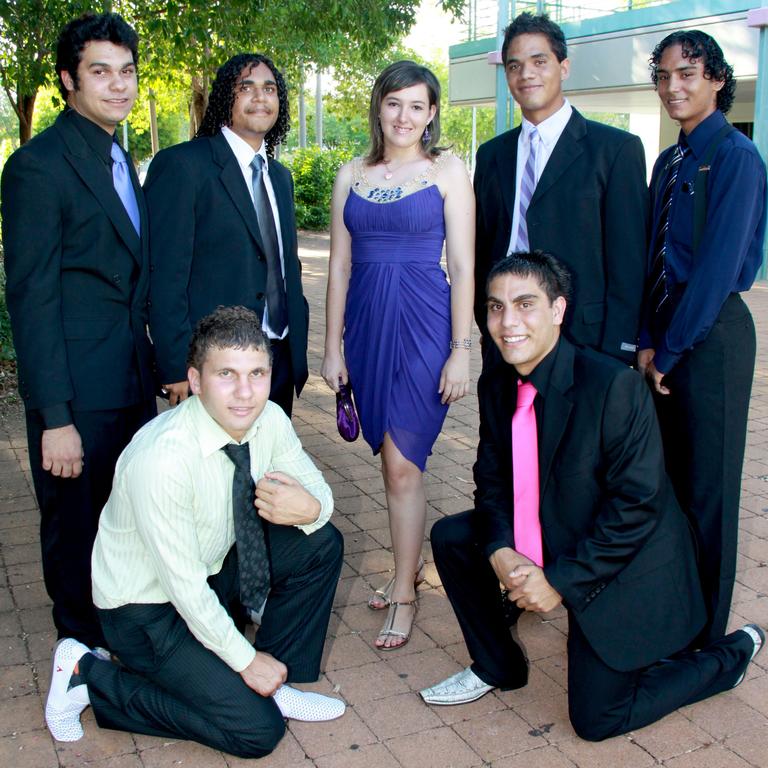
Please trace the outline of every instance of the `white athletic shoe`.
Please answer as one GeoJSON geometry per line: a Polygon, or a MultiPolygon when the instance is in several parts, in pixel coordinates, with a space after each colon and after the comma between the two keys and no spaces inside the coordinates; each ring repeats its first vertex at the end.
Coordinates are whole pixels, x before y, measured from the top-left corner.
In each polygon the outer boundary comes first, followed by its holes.
{"type": "Polygon", "coordinates": [[[84,734],[79,718],[82,712],[90,703],[87,687],[84,683],[69,689],[69,684],[74,668],[79,660],[91,650],[87,646],[71,638],[60,640],[54,651],[51,681],[45,708],[45,716],[47,727],[56,741],[69,742],[78,741],[84,734]]]}
{"type": "Polygon", "coordinates": [[[344,714],[346,706],[342,700],[316,693],[302,691],[283,684],[275,693],[273,697],[284,718],[308,722],[319,722],[337,719],[344,714]]]}

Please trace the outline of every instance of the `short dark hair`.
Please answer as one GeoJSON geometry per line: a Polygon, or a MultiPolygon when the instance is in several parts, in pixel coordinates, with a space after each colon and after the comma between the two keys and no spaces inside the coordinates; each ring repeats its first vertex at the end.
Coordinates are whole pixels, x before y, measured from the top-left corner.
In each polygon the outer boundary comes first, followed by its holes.
{"type": "Polygon", "coordinates": [[[493,279],[502,275],[509,274],[521,277],[533,277],[539,284],[551,303],[561,296],[565,299],[566,303],[570,302],[572,287],[571,274],[567,267],[550,253],[539,250],[531,252],[516,252],[509,255],[494,265],[489,272],[486,284],[486,295],[493,279]]]}
{"type": "Polygon", "coordinates": [[[416,85],[424,84],[428,92],[429,106],[435,106],[435,114],[428,126],[430,137],[426,142],[422,142],[422,149],[426,156],[436,156],[442,151],[438,145],[440,137],[440,109],[441,91],[440,84],[435,75],[426,67],[409,60],[401,60],[388,65],[376,79],[371,95],[369,113],[370,148],[365,160],[368,165],[375,165],[384,159],[384,141],[379,116],[382,102],[388,94],[416,85]]]}
{"type": "Polygon", "coordinates": [[[79,86],[77,71],[83,50],[90,41],[106,41],[128,49],[131,53],[134,65],[138,68],[138,34],[119,14],[108,12],[100,14],[87,13],[69,23],[62,29],[57,42],[55,70],[57,74],[59,91],[66,102],[68,93],[61,78],[61,73],[67,70],[73,81],[76,91],[79,86]]]}
{"type": "Polygon", "coordinates": [[[534,15],[528,12],[523,12],[516,17],[505,30],[504,39],[502,47],[502,62],[506,67],[508,47],[514,38],[523,34],[540,34],[546,37],[559,63],[567,58],[567,46],[564,34],[561,28],[549,18],[548,14],[534,15]]]}
{"type": "Polygon", "coordinates": [[[194,330],[187,357],[187,366],[195,368],[200,372],[210,349],[253,349],[265,351],[268,355],[270,366],[272,361],[271,344],[261,328],[261,320],[255,312],[243,306],[220,306],[210,314],[200,319],[194,330]]]}
{"type": "Polygon", "coordinates": [[[239,80],[241,72],[246,68],[251,69],[263,63],[269,68],[273,75],[278,89],[279,110],[276,122],[264,137],[267,153],[270,157],[274,156],[274,148],[281,144],[290,129],[290,116],[286,82],[283,76],[268,56],[257,53],[243,53],[232,57],[218,68],[216,76],[212,85],[207,107],[196,136],[201,137],[216,135],[223,126],[230,126],[232,121],[232,109],[236,97],[235,86],[239,80]]]}
{"type": "Polygon", "coordinates": [[[722,49],[713,37],[699,30],[684,30],[675,32],[667,36],[654,48],[649,61],[652,82],[658,89],[658,68],[664,51],[671,46],[680,45],[682,50],[682,56],[694,63],[702,58],[705,78],[724,83],[723,87],[717,92],[717,108],[726,115],[729,111],[735,98],[736,82],[733,72],[733,67],[726,62],[722,49]]]}

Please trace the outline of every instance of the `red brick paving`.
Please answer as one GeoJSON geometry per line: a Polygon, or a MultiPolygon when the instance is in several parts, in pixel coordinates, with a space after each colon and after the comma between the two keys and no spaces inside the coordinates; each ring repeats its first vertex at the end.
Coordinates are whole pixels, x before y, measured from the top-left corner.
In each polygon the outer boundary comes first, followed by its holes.
{"type": "MultiPolygon", "coordinates": [[[[310,379],[295,409],[294,421],[300,436],[333,487],[336,504],[335,521],[346,537],[346,554],[324,657],[325,676],[313,689],[328,692],[335,690],[349,702],[346,716],[337,722],[314,725],[293,722],[277,750],[259,763],[266,768],[396,768],[492,766],[496,768],[640,768],[661,765],[673,768],[762,768],[768,766],[768,654],[762,654],[739,689],[686,708],[645,729],[598,744],[586,743],[575,736],[567,720],[565,638],[567,623],[562,610],[548,617],[524,616],[519,633],[532,661],[529,686],[518,691],[493,693],[465,707],[428,708],[415,691],[460,669],[469,661],[456,622],[443,593],[425,540],[426,581],[420,588],[421,606],[412,640],[402,651],[383,653],[370,646],[384,615],[366,609],[370,588],[385,583],[392,564],[379,463],[365,443],[346,444],[335,434],[334,399],[318,375],[323,343],[325,281],[328,241],[324,235],[304,235],[301,240],[305,287],[311,310],[310,379]]],[[[40,570],[36,507],[29,477],[22,413],[17,406],[0,420],[0,765],[15,768],[90,766],[97,768],[223,768],[247,762],[194,744],[99,730],[90,711],[83,716],[86,737],[76,744],[55,744],[44,727],[42,713],[54,634],[40,570]]],[[[744,474],[738,570],[731,627],[753,620],[768,626],[768,346],[761,341],[768,328],[768,285],[759,285],[746,296],[757,323],[759,343],[744,474]]],[[[426,472],[429,521],[470,507],[477,420],[476,401],[471,396],[452,408],[426,472]]],[[[473,352],[475,382],[479,371],[479,352],[473,352]]]]}

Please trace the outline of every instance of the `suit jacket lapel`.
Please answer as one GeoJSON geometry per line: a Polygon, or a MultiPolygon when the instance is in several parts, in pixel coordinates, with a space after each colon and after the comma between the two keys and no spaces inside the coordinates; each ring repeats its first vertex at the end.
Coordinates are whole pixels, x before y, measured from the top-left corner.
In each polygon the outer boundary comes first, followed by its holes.
{"type": "Polygon", "coordinates": [[[553,460],[566,428],[573,406],[572,402],[567,394],[573,385],[574,349],[568,341],[561,337],[560,346],[550,377],[549,385],[546,393],[542,425],[539,431],[540,438],[539,455],[540,498],[543,499],[550,476],[553,460]]]}
{"type": "Polygon", "coordinates": [[[539,180],[531,200],[530,207],[534,206],[539,198],[546,194],[549,189],[553,186],[567,169],[583,152],[580,142],[586,135],[586,120],[574,109],[571,117],[556,144],[551,155],[539,180]]]}
{"type": "Polygon", "coordinates": [[[293,252],[293,239],[295,235],[294,229],[291,225],[292,217],[291,215],[293,203],[291,190],[289,185],[282,183],[280,176],[274,167],[272,159],[269,163],[270,174],[269,176],[276,199],[284,257],[284,262],[286,262],[286,272],[288,268],[286,254],[293,252]]]}
{"type": "Polygon", "coordinates": [[[522,128],[518,127],[504,134],[501,148],[496,154],[496,159],[499,175],[500,185],[505,206],[509,214],[511,223],[514,215],[515,203],[516,173],[518,139],[522,128]]]}
{"type": "Polygon", "coordinates": [[[243,219],[249,231],[259,248],[261,258],[263,258],[263,246],[255,210],[252,199],[246,186],[241,169],[234,154],[228,144],[223,134],[219,133],[210,139],[213,159],[221,167],[220,178],[222,183],[237,210],[243,219]]]}
{"type": "MultiPolygon", "coordinates": [[[[56,125],[68,148],[65,157],[76,173],[98,201],[113,224],[117,232],[137,261],[141,262],[141,241],[113,185],[111,176],[104,165],[86,143],[78,131],[61,116],[57,117],[56,125]]],[[[141,212],[142,202],[138,203],[141,212]]],[[[142,218],[142,226],[146,222],[142,218]]]]}

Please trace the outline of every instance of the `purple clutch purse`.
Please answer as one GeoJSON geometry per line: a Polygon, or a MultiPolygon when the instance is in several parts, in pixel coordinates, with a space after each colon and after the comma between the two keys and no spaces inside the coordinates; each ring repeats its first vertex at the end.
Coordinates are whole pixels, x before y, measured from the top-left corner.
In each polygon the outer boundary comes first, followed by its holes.
{"type": "Polygon", "coordinates": [[[348,442],[352,442],[356,440],[360,431],[360,427],[358,417],[353,402],[351,384],[344,384],[339,383],[339,390],[336,394],[337,422],[338,431],[342,438],[348,442]]]}

